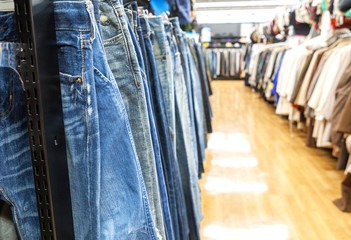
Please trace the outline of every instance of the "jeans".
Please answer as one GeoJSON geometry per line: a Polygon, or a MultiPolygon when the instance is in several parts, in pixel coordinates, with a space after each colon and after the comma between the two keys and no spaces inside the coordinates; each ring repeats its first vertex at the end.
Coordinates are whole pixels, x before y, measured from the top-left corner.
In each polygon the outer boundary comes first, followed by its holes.
{"type": "Polygon", "coordinates": [[[190,71],[191,87],[192,94],[194,106],[195,118],[195,123],[196,131],[200,153],[203,161],[205,158],[205,139],[204,122],[205,124],[204,117],[204,109],[201,90],[201,85],[199,75],[196,69],[196,64],[194,59],[193,56],[190,51],[189,45],[188,43],[185,49],[186,49],[186,54],[188,59],[189,69],[193,69],[190,71]]]}
{"type": "MultiPolygon", "coordinates": [[[[173,44],[176,58],[175,80],[176,92],[176,115],[177,123],[176,127],[177,131],[177,149],[178,159],[180,166],[183,187],[187,203],[187,215],[190,228],[191,239],[200,239],[199,231],[201,218],[202,218],[201,202],[200,189],[198,183],[198,175],[197,150],[195,144],[195,132],[191,120],[188,99],[188,93],[185,82],[180,56],[177,45],[173,44]]],[[[176,43],[175,36],[172,42],[176,43]]]]}
{"type": "MultiPolygon", "coordinates": [[[[164,42],[163,23],[162,18],[156,17],[151,18],[147,18],[148,22],[150,25],[150,37],[145,38],[145,42],[150,70],[150,75],[152,76],[150,88],[152,93],[155,111],[155,120],[159,129],[160,141],[163,157],[164,155],[164,171],[168,194],[173,227],[175,236],[175,239],[181,239],[180,234],[181,229],[179,224],[180,220],[178,217],[179,188],[179,182],[177,179],[179,175],[177,171],[177,162],[173,145],[171,133],[169,125],[163,89],[159,75],[158,67],[156,63],[158,61],[155,57],[153,49],[158,49],[159,56],[166,56],[166,44],[160,44],[160,41],[164,42]],[[155,30],[152,30],[151,23],[153,21],[155,30]]],[[[161,57],[160,60],[166,61],[166,57],[161,57]]],[[[164,66],[166,70],[168,66],[164,66]]],[[[167,62],[163,63],[167,65],[167,62]]],[[[166,72],[163,73],[165,76],[166,72]]]]}
{"type": "Polygon", "coordinates": [[[125,108],[115,80],[106,60],[100,30],[96,21],[99,17],[96,10],[98,2],[83,1],[55,2],[57,35],[59,50],[59,58],[65,129],[67,143],[75,233],[77,239],[157,239],[149,204],[125,108]],[[68,15],[64,18],[60,18],[63,13],[68,15]],[[88,201],[85,205],[83,201],[88,201]]]}
{"type": "MultiPolygon", "coordinates": [[[[162,87],[167,112],[167,116],[169,124],[169,128],[171,129],[172,135],[173,140],[175,140],[175,110],[174,105],[175,101],[174,94],[173,66],[172,59],[169,42],[171,40],[167,39],[166,31],[162,17],[153,17],[148,19],[150,27],[154,34],[153,50],[155,55],[156,63],[162,87]]],[[[171,26],[165,25],[169,28],[171,26]]],[[[166,29],[169,31],[171,29],[166,29]]]]}
{"type": "Polygon", "coordinates": [[[0,165],[0,198],[11,207],[14,223],[19,239],[40,239],[40,233],[34,181],[28,132],[24,93],[22,81],[16,70],[15,51],[15,43],[10,43],[10,41],[16,41],[16,28],[14,14],[11,12],[0,13],[0,114],[0,154],[1,158],[0,165]]]}
{"type": "Polygon", "coordinates": [[[165,239],[165,234],[157,174],[153,144],[152,142],[148,111],[143,80],[142,73],[137,56],[135,46],[133,43],[134,32],[130,32],[123,5],[116,1],[102,1],[100,4],[100,12],[105,20],[101,22],[101,26],[107,58],[115,79],[117,85],[123,100],[124,105],[128,114],[129,121],[141,167],[151,208],[152,216],[154,220],[159,234],[165,239]]]}
{"type": "MultiPolygon", "coordinates": [[[[155,154],[156,166],[159,183],[160,194],[161,196],[163,213],[165,226],[166,235],[168,240],[175,240],[171,216],[166,180],[163,167],[164,163],[164,158],[161,147],[160,143],[160,139],[159,128],[156,124],[155,108],[155,104],[153,101],[153,95],[150,86],[151,86],[150,63],[147,57],[146,48],[146,41],[150,47],[151,46],[151,42],[150,38],[151,32],[149,25],[145,16],[138,16],[138,26],[139,40],[142,51],[144,57],[145,69],[147,73],[147,78],[144,83],[147,102],[149,113],[149,117],[151,130],[154,149],[155,154]],[[139,33],[139,29],[142,30],[139,33]]],[[[152,52],[151,51],[152,56],[150,56],[154,65],[155,60],[152,52]]]]}

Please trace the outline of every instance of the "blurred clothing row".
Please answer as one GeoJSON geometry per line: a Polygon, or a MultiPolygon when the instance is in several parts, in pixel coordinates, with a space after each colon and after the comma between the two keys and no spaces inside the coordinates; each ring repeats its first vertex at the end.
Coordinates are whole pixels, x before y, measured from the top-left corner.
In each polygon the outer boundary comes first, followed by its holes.
{"type": "Polygon", "coordinates": [[[243,57],[244,57],[242,48],[207,48],[206,51],[208,56],[209,62],[209,67],[212,78],[225,77],[229,78],[230,77],[234,77],[238,79],[240,78],[243,67],[243,57]]]}
{"type": "MultiPolygon", "coordinates": [[[[165,19],[159,16],[152,16],[139,10],[136,2],[123,3],[117,0],[90,1],[86,0],[55,0],[54,6],[62,101],[75,235],[75,239],[159,239],[200,239],[199,230],[202,217],[200,190],[198,180],[202,173],[208,134],[212,131],[212,112],[209,98],[211,91],[202,47],[181,30],[178,18],[165,19]]],[[[29,141],[22,79],[17,73],[15,64],[16,24],[13,12],[0,12],[0,155],[2,159],[0,166],[0,199],[11,208],[17,237],[21,239],[41,239],[31,159],[37,160],[35,155],[31,156],[30,145],[34,139],[29,141]]]]}
{"type": "MultiPolygon", "coordinates": [[[[252,60],[249,65],[249,84],[261,92],[264,97],[267,101],[274,102],[276,106],[276,114],[289,116],[289,120],[299,123],[299,127],[307,126],[307,146],[325,148],[333,148],[333,155],[339,158],[341,149],[344,141],[344,132],[340,126],[347,120],[347,114],[341,114],[344,110],[346,102],[351,93],[351,35],[349,29],[339,29],[327,37],[321,36],[305,41],[303,44],[295,47],[289,47],[288,43],[282,43],[253,48],[252,55],[252,60]]],[[[338,163],[338,169],[345,169],[346,165],[345,161],[338,163]]]]}

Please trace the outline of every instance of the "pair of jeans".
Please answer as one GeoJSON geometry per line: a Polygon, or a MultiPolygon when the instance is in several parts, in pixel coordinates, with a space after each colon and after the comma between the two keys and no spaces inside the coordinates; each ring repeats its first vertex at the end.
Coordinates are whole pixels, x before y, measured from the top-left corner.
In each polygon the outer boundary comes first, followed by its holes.
{"type": "MultiPolygon", "coordinates": [[[[184,78],[187,90],[188,97],[189,111],[190,111],[191,123],[193,129],[192,132],[194,145],[195,163],[197,167],[203,160],[198,136],[197,134],[195,117],[194,108],[193,94],[192,89],[190,72],[189,65],[187,43],[186,38],[186,34],[181,30],[178,18],[172,18],[170,20],[174,26],[177,36],[179,43],[179,48],[181,55],[182,67],[183,65],[184,78]]],[[[198,169],[198,175],[200,175],[198,169]]]]}
{"type": "Polygon", "coordinates": [[[122,97],[124,105],[126,109],[130,124],[132,134],[135,141],[135,145],[140,163],[150,205],[153,219],[155,223],[158,234],[165,240],[165,234],[159,189],[154,152],[149,121],[149,116],[144,85],[143,74],[141,70],[136,52],[136,48],[133,42],[134,33],[130,30],[123,5],[116,1],[101,1],[100,6],[100,12],[102,16],[101,26],[105,49],[109,65],[113,73],[117,85],[122,97]]]}
{"type": "Polygon", "coordinates": [[[199,148],[199,152],[203,161],[205,158],[205,137],[204,122],[205,124],[204,117],[204,109],[202,97],[201,86],[199,75],[196,69],[196,64],[190,49],[190,47],[189,43],[186,39],[187,45],[186,43],[185,54],[188,59],[189,69],[193,69],[190,73],[191,88],[193,101],[194,105],[195,125],[198,142],[199,148]]]}
{"type": "Polygon", "coordinates": [[[195,144],[194,128],[191,120],[188,99],[188,91],[185,83],[182,65],[181,62],[181,55],[177,46],[177,41],[176,36],[173,36],[174,47],[176,64],[175,73],[176,99],[176,109],[177,127],[176,125],[177,133],[177,149],[178,159],[180,166],[183,187],[187,204],[187,214],[190,230],[190,239],[200,239],[199,231],[201,218],[202,218],[201,204],[200,189],[198,183],[197,150],[195,144]]]}
{"type": "MultiPolygon", "coordinates": [[[[168,87],[167,83],[162,85],[156,57],[154,50],[158,53],[158,63],[162,63],[162,69],[167,69],[167,57],[167,53],[166,49],[164,27],[162,17],[148,17],[147,21],[150,27],[150,36],[145,38],[145,43],[149,64],[150,75],[151,77],[150,84],[151,96],[153,97],[155,120],[157,124],[161,148],[161,153],[163,157],[163,166],[167,188],[168,195],[174,233],[174,239],[181,239],[180,234],[180,230],[178,214],[178,181],[176,181],[177,176],[176,167],[176,158],[167,113],[165,96],[169,96],[163,93],[164,87],[168,87]]],[[[167,76],[167,72],[163,70],[162,75],[163,77],[167,76]]]]}
{"type": "Polygon", "coordinates": [[[97,10],[99,2],[81,1],[55,1],[57,39],[65,130],[66,136],[75,231],[76,239],[157,239],[154,223],[151,215],[150,206],[141,172],[127,115],[120,92],[108,64],[103,47],[103,42],[97,20],[99,16],[97,10]]]}
{"type": "Polygon", "coordinates": [[[177,124],[177,119],[180,115],[179,108],[176,95],[176,90],[177,70],[181,68],[180,62],[176,62],[179,60],[179,54],[175,40],[174,42],[173,29],[173,25],[169,22],[164,22],[166,36],[166,40],[170,46],[172,63],[171,67],[172,67],[170,74],[173,76],[174,85],[175,109],[175,120],[176,120],[174,144],[175,151],[178,164],[177,169],[179,169],[179,176],[175,180],[177,181],[177,185],[180,194],[177,195],[178,199],[178,212],[180,220],[180,224],[181,234],[183,234],[182,238],[186,238],[189,234],[189,223],[187,218],[188,214],[187,207],[187,202],[185,198],[183,184],[187,182],[183,178],[184,172],[182,169],[187,163],[188,159],[189,161],[186,145],[179,146],[179,142],[186,137],[183,130],[183,126],[177,124]]]}
{"type": "MultiPolygon", "coordinates": [[[[175,113],[174,102],[175,104],[174,91],[173,68],[172,58],[170,48],[170,41],[167,37],[166,30],[170,31],[170,29],[166,29],[163,21],[162,17],[152,17],[148,19],[151,29],[154,33],[155,40],[153,45],[153,49],[156,61],[156,63],[162,87],[167,112],[167,116],[169,124],[169,127],[172,133],[173,141],[175,138],[175,113]]],[[[170,28],[170,26],[166,25],[167,28],[170,28]]]]}
{"type": "Polygon", "coordinates": [[[2,12],[0,15],[0,155],[1,159],[0,164],[0,199],[10,206],[18,238],[21,239],[40,239],[40,231],[33,173],[27,122],[23,83],[21,78],[16,70],[15,50],[16,30],[15,18],[13,12],[2,12]]]}
{"type": "Polygon", "coordinates": [[[162,204],[164,220],[166,235],[168,240],[175,240],[170,209],[166,180],[163,166],[165,165],[161,147],[160,143],[160,139],[159,128],[156,124],[155,105],[152,91],[151,90],[151,78],[154,79],[151,75],[152,67],[156,70],[155,60],[152,50],[148,56],[147,51],[147,46],[152,46],[150,38],[151,32],[148,22],[144,15],[138,17],[139,28],[138,26],[139,40],[142,51],[144,59],[145,67],[147,74],[147,78],[144,83],[147,102],[149,113],[150,124],[155,156],[157,173],[159,182],[159,186],[162,204]],[[143,30],[140,33],[139,30],[143,30]]]}

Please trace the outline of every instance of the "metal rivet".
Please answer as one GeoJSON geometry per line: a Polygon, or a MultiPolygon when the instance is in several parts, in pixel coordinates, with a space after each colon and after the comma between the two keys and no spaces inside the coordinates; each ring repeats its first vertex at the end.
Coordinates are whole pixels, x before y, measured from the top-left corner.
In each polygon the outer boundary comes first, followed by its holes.
{"type": "Polygon", "coordinates": [[[104,15],[101,15],[100,17],[100,21],[103,22],[107,21],[108,19],[108,17],[104,15]]]}
{"type": "Polygon", "coordinates": [[[76,81],[81,84],[83,82],[81,77],[78,77],[76,81]]]}

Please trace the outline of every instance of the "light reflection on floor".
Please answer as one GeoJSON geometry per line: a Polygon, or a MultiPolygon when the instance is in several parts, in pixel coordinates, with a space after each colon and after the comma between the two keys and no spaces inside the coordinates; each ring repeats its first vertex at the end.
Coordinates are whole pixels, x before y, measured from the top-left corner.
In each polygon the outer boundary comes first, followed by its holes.
{"type": "MultiPolygon", "coordinates": [[[[239,196],[247,198],[243,196],[255,196],[258,194],[262,194],[268,191],[268,186],[265,180],[265,173],[259,171],[258,168],[259,161],[253,152],[250,144],[248,135],[244,133],[236,133],[214,132],[210,137],[208,143],[209,152],[213,155],[213,159],[211,159],[209,171],[204,182],[204,189],[206,193],[213,196],[226,194],[233,199],[239,196]]],[[[203,235],[206,240],[258,240],[285,240],[289,239],[289,230],[287,225],[278,222],[270,221],[265,221],[248,224],[248,225],[239,220],[234,227],[225,227],[225,221],[221,224],[210,224],[205,227],[203,231],[203,235]]]]}
{"type": "Polygon", "coordinates": [[[208,149],[211,150],[215,150],[231,152],[238,153],[250,153],[251,149],[250,144],[245,134],[237,133],[225,133],[215,132],[210,135],[210,136],[208,140],[208,149]]]}
{"type": "Polygon", "coordinates": [[[289,239],[289,230],[287,226],[282,224],[276,224],[272,225],[260,225],[256,227],[246,228],[226,228],[220,225],[207,225],[204,229],[204,235],[207,240],[266,240],[285,240],[289,239]]]}
{"type": "Polygon", "coordinates": [[[252,156],[249,156],[245,157],[238,157],[234,159],[221,158],[217,159],[211,161],[211,165],[215,166],[224,167],[235,168],[252,167],[256,167],[258,163],[258,161],[256,157],[252,156]]]}
{"type": "Polygon", "coordinates": [[[208,194],[232,193],[256,193],[254,194],[266,192],[268,188],[266,183],[262,182],[255,182],[251,183],[245,182],[238,182],[227,178],[213,177],[209,176],[206,178],[205,189],[208,194]]]}

